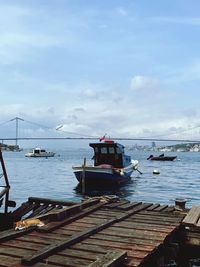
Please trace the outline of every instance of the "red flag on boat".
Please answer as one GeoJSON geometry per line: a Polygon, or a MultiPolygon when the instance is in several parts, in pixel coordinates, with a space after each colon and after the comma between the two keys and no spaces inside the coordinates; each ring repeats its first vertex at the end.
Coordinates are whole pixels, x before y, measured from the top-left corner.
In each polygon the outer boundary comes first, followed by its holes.
{"type": "Polygon", "coordinates": [[[100,142],[104,140],[105,140],[106,136],[106,133],[105,135],[99,138],[99,140],[100,142]]]}

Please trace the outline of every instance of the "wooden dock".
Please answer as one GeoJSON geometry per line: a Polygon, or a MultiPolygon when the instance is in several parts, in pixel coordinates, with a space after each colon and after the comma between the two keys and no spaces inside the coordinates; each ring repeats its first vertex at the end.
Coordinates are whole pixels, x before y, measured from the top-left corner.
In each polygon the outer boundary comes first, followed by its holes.
{"type": "Polygon", "coordinates": [[[87,266],[91,267],[136,266],[159,266],[158,262],[166,248],[173,244],[177,232],[182,221],[185,215],[176,213],[174,207],[163,205],[149,203],[135,202],[130,202],[126,200],[121,200],[115,197],[97,197],[87,199],[81,203],[77,203],[36,198],[30,198],[22,206],[15,210],[13,214],[15,221],[25,218],[37,217],[46,224],[40,227],[33,226],[19,231],[12,229],[0,232],[0,267],[6,267],[10,266],[15,267],[27,266],[42,267],[53,267],[57,266],[68,267],[82,267],[87,266]]]}

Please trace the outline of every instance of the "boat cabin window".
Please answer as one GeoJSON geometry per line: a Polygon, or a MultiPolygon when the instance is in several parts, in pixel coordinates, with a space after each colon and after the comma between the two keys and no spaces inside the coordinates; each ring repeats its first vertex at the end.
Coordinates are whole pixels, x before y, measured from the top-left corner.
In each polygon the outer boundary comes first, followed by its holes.
{"type": "Polygon", "coordinates": [[[95,153],[98,153],[98,147],[95,147],[94,149],[95,153]]]}
{"type": "Polygon", "coordinates": [[[122,154],[122,150],[118,147],[116,148],[117,154],[122,154]]]}
{"type": "Polygon", "coordinates": [[[101,153],[103,154],[107,154],[107,147],[101,147],[101,153]]]}
{"type": "Polygon", "coordinates": [[[114,147],[110,147],[108,148],[109,150],[109,154],[115,154],[115,150],[114,147]]]}
{"type": "Polygon", "coordinates": [[[47,152],[45,150],[41,150],[41,152],[47,152]]]}
{"type": "Polygon", "coordinates": [[[36,154],[39,154],[40,152],[40,150],[36,150],[38,149],[34,150],[35,155],[36,154]]]}

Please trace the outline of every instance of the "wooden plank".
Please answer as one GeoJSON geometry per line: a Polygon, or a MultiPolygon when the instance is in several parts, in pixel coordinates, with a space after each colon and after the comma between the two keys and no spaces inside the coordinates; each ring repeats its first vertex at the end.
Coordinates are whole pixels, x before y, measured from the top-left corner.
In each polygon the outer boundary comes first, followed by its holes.
{"type": "Polygon", "coordinates": [[[152,246],[132,244],[128,244],[119,242],[107,241],[102,241],[97,244],[89,244],[82,241],[83,242],[74,245],[70,248],[73,248],[80,251],[93,252],[95,253],[96,252],[104,254],[106,254],[109,248],[109,246],[112,250],[115,249],[120,250],[118,249],[129,251],[141,251],[148,252],[152,251],[152,246]]]}
{"type": "Polygon", "coordinates": [[[48,263],[53,264],[56,266],[68,266],[79,267],[88,266],[91,262],[92,264],[92,260],[81,259],[68,256],[55,255],[48,257],[49,258],[45,261],[48,263]]]}
{"type": "Polygon", "coordinates": [[[87,266],[90,267],[113,267],[118,266],[124,262],[127,256],[127,252],[125,251],[110,251],[105,255],[99,258],[94,262],[87,266]]]}
{"type": "Polygon", "coordinates": [[[57,252],[70,246],[76,243],[81,241],[86,238],[108,227],[114,223],[117,222],[121,221],[127,218],[137,212],[150,206],[148,205],[150,204],[143,204],[136,207],[131,211],[129,211],[124,215],[117,217],[118,218],[108,220],[108,221],[101,224],[90,229],[74,235],[67,240],[65,241],[58,242],[52,245],[48,246],[34,254],[32,257],[23,258],[22,261],[23,264],[31,264],[35,263],[40,260],[45,258],[52,254],[57,252]]]}
{"type": "Polygon", "coordinates": [[[143,203],[141,202],[131,202],[133,203],[129,203],[118,206],[118,209],[123,210],[129,210],[143,203]]]}
{"type": "Polygon", "coordinates": [[[160,242],[158,241],[148,239],[144,240],[136,239],[138,238],[128,237],[122,237],[111,235],[106,235],[106,236],[100,233],[99,233],[94,236],[92,236],[82,242],[89,244],[93,244],[100,245],[103,243],[101,242],[115,242],[116,244],[121,243],[128,245],[137,245],[148,246],[152,246],[152,250],[155,247],[160,245],[160,242]]]}
{"type": "Polygon", "coordinates": [[[35,208],[39,207],[39,204],[26,202],[24,203],[12,213],[13,217],[17,218],[15,219],[18,220],[26,214],[35,208]]]}
{"type": "Polygon", "coordinates": [[[160,206],[160,204],[154,204],[148,208],[147,207],[147,211],[151,211],[160,206]]]}
{"type": "Polygon", "coordinates": [[[33,217],[34,217],[40,214],[40,212],[48,207],[48,204],[43,204],[45,205],[40,205],[38,208],[34,209],[34,210],[30,215],[25,218],[27,219],[33,217]]]}
{"type": "Polygon", "coordinates": [[[168,205],[160,205],[160,206],[154,209],[154,211],[158,212],[163,211],[167,208],[168,208],[168,205]]]}
{"type": "Polygon", "coordinates": [[[183,220],[182,223],[184,224],[191,225],[195,225],[197,222],[200,216],[200,206],[193,206],[190,210],[189,212],[183,220]]]}
{"type": "Polygon", "coordinates": [[[165,209],[164,212],[172,213],[175,209],[175,207],[173,206],[167,206],[169,207],[165,209]]]}
{"type": "Polygon", "coordinates": [[[100,208],[105,204],[103,203],[99,203],[91,207],[85,209],[84,211],[80,211],[79,213],[74,215],[69,218],[66,218],[65,220],[57,222],[51,222],[46,225],[42,227],[37,229],[37,231],[42,232],[49,232],[59,228],[74,221],[84,217],[85,216],[96,210],[100,208]]]}
{"type": "MultiPolygon", "coordinates": [[[[110,236],[112,235],[118,237],[128,237],[138,239],[147,240],[151,240],[160,241],[164,240],[167,235],[166,233],[156,233],[156,236],[153,232],[149,232],[140,230],[136,231],[137,230],[127,231],[123,231],[117,232],[119,231],[112,230],[109,228],[110,229],[106,229],[102,231],[101,230],[101,234],[109,235],[110,236]]],[[[167,233],[169,234],[171,231],[167,233]]]]}
{"type": "Polygon", "coordinates": [[[14,240],[10,240],[3,243],[3,246],[10,247],[21,248],[26,247],[26,249],[33,250],[37,250],[43,247],[45,245],[41,244],[36,243],[38,244],[36,244],[32,242],[31,243],[29,242],[24,241],[15,239],[14,240]]]}
{"type": "Polygon", "coordinates": [[[132,218],[136,219],[140,219],[146,221],[152,222],[155,221],[159,223],[160,222],[176,223],[179,224],[182,220],[182,216],[181,218],[179,217],[175,218],[177,217],[172,218],[170,217],[163,217],[159,216],[159,213],[158,216],[153,216],[146,214],[142,214],[138,213],[131,217],[132,218]]]}
{"type": "Polygon", "coordinates": [[[82,203],[67,207],[62,209],[58,209],[57,211],[50,211],[50,212],[43,215],[38,216],[39,219],[44,220],[48,219],[50,221],[60,221],[65,219],[65,218],[77,213],[78,212],[82,211],[83,209],[94,205],[99,203],[100,201],[100,199],[95,198],[94,200],[90,199],[83,202],[82,203]]]}
{"type": "Polygon", "coordinates": [[[12,265],[20,262],[18,261],[20,261],[18,257],[9,256],[1,255],[0,256],[0,265],[1,267],[4,266],[2,267],[14,266],[12,265]]]}
{"type": "Polygon", "coordinates": [[[113,225],[113,228],[118,227],[120,227],[122,229],[126,228],[129,229],[136,229],[153,231],[164,232],[168,230],[173,230],[174,228],[174,226],[169,226],[158,225],[146,223],[145,222],[140,224],[133,222],[122,221],[122,222],[117,223],[113,225]]]}
{"type": "Polygon", "coordinates": [[[18,231],[14,230],[15,229],[8,230],[1,232],[0,233],[0,243],[12,239],[19,237],[31,232],[35,229],[36,229],[37,226],[31,226],[30,228],[18,231]]]}
{"type": "Polygon", "coordinates": [[[33,202],[37,203],[41,204],[39,203],[48,204],[58,205],[67,206],[75,205],[77,204],[76,202],[68,201],[57,200],[44,198],[34,197],[29,197],[28,200],[31,204],[33,202]]]}
{"type": "Polygon", "coordinates": [[[24,248],[16,248],[4,246],[0,246],[0,255],[14,256],[14,257],[18,256],[16,257],[23,257],[28,255],[32,253],[32,251],[26,249],[26,247],[24,248]]]}
{"type": "Polygon", "coordinates": [[[63,251],[58,253],[58,255],[68,256],[77,258],[82,259],[91,260],[91,261],[95,260],[99,257],[100,257],[108,251],[108,248],[107,251],[103,253],[98,251],[98,250],[94,252],[81,250],[81,249],[79,250],[71,248],[68,248],[64,250],[63,251]]]}
{"type": "Polygon", "coordinates": [[[113,203],[109,203],[105,204],[105,207],[109,209],[117,208],[122,205],[130,203],[130,201],[126,200],[119,199],[121,200],[118,201],[113,203]]]}

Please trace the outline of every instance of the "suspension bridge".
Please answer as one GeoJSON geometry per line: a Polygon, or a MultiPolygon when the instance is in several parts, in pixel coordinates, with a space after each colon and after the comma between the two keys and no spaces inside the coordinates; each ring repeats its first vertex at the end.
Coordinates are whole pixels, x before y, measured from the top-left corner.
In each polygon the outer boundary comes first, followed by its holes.
{"type": "MultiPolygon", "coordinates": [[[[17,146],[19,141],[32,140],[98,140],[100,136],[94,136],[86,135],[74,132],[66,131],[62,129],[64,125],[62,125],[55,127],[51,127],[47,126],[18,117],[14,118],[4,122],[0,123],[0,127],[2,127],[11,122],[15,122],[15,136],[11,137],[6,137],[0,136],[0,140],[1,140],[3,144],[5,141],[14,141],[16,146],[17,146]],[[30,137],[26,136],[22,137],[19,136],[19,127],[22,123],[22,122],[30,124],[33,126],[43,129],[49,130],[53,130],[55,132],[60,132],[60,133],[68,135],[69,136],[64,136],[42,137],[44,136],[36,137],[30,137]]],[[[177,134],[184,134],[192,131],[197,130],[199,135],[200,124],[196,126],[181,130],[173,133],[168,136],[164,135],[162,135],[155,137],[113,137],[112,135],[111,139],[115,140],[136,141],[148,141],[155,142],[153,141],[164,142],[175,142],[200,143],[200,140],[198,138],[192,139],[188,138],[184,139],[179,138],[175,138],[171,137],[177,134]]]]}

